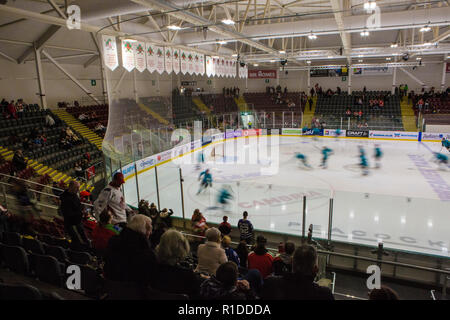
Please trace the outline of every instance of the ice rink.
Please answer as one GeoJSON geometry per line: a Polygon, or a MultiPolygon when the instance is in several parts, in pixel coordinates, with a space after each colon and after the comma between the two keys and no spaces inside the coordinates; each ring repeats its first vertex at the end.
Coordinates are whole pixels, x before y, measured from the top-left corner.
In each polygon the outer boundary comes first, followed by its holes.
{"type": "MultiPolygon", "coordinates": [[[[301,236],[303,196],[307,199],[306,229],[313,223],[315,238],[327,238],[330,198],[333,198],[332,240],[375,246],[381,240],[386,248],[448,257],[450,244],[450,167],[440,168],[433,161],[433,152],[442,149],[439,142],[398,141],[363,139],[346,139],[298,137],[277,136],[277,141],[271,141],[267,138],[233,139],[225,144],[217,144],[216,149],[221,147],[225,154],[210,158],[212,145],[203,152],[212,161],[201,168],[211,168],[214,186],[198,195],[199,183],[196,165],[187,161],[199,158],[194,154],[188,154],[174,162],[166,163],[157,167],[160,202],[161,208],[172,208],[177,216],[182,216],[180,176],[180,167],[184,181],[182,185],[184,197],[185,217],[190,218],[194,209],[199,208],[209,222],[222,222],[222,215],[227,215],[231,224],[235,226],[245,210],[256,229],[301,236]],[[225,186],[230,186],[234,198],[224,210],[217,202],[218,191],[225,186]],[[364,147],[371,168],[369,175],[363,176],[359,165],[359,144],[364,147]],[[326,169],[320,168],[321,150],[324,145],[333,150],[326,169]],[[381,168],[374,169],[374,144],[379,144],[383,152],[381,168]],[[293,157],[297,151],[305,154],[312,169],[305,168],[293,157]],[[265,156],[261,149],[267,140],[269,152],[265,156]],[[251,158],[258,153],[258,159],[251,158]],[[252,143],[253,139],[261,144],[252,143]]],[[[155,169],[138,174],[139,197],[157,203],[155,169]]],[[[136,179],[132,177],[125,185],[126,202],[137,207],[136,179]]]]}

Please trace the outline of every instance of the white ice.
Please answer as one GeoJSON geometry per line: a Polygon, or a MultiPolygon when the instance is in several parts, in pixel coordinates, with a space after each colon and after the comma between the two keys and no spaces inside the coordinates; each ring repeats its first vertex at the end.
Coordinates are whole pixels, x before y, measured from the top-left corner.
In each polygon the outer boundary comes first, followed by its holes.
{"type": "MultiPolygon", "coordinates": [[[[333,198],[332,240],[374,246],[382,240],[385,248],[449,257],[450,237],[450,167],[439,168],[433,161],[433,152],[442,150],[439,142],[390,141],[384,140],[320,138],[316,141],[308,137],[279,137],[279,142],[270,143],[272,152],[265,156],[259,148],[260,159],[252,159],[259,147],[253,141],[264,142],[271,138],[244,138],[232,140],[225,145],[225,158],[216,157],[216,162],[203,165],[203,169],[210,168],[213,178],[213,187],[198,195],[199,181],[195,164],[186,162],[198,160],[197,154],[189,154],[180,159],[186,163],[170,162],[157,167],[160,207],[172,208],[177,216],[182,216],[180,169],[184,180],[183,185],[185,216],[189,220],[195,208],[199,208],[209,222],[221,223],[223,215],[227,215],[231,224],[236,226],[244,211],[248,211],[249,217],[256,229],[301,236],[303,194],[307,200],[306,230],[313,223],[315,238],[327,239],[330,198],[333,198]],[[217,202],[218,191],[225,185],[231,186],[234,197],[225,211],[217,202]],[[369,176],[363,176],[358,164],[359,144],[364,147],[371,168],[369,176]],[[329,158],[327,169],[318,168],[322,158],[320,151],[325,145],[335,152],[329,158]],[[375,169],[374,144],[379,144],[383,152],[380,169],[375,169]],[[312,169],[305,168],[293,157],[297,151],[305,154],[312,169]],[[262,169],[270,164],[278,170],[272,175],[262,175],[262,169]],[[244,159],[254,161],[245,165],[244,159]],[[423,167],[419,171],[418,163],[423,167]]],[[[140,199],[146,199],[157,204],[155,170],[150,170],[138,174],[140,199]]],[[[137,207],[136,179],[132,178],[126,182],[125,195],[127,203],[137,207]]],[[[206,149],[205,154],[210,153],[210,149],[206,149]]]]}

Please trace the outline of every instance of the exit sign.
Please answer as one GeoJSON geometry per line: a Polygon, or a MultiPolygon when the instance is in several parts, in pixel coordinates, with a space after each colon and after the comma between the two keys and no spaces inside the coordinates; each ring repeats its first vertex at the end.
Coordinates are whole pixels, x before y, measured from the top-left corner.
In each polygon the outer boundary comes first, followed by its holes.
{"type": "Polygon", "coordinates": [[[269,83],[271,81],[269,79],[265,79],[265,83],[269,83]]]}
{"type": "Polygon", "coordinates": [[[96,86],[96,80],[91,80],[91,86],[96,86]]]}

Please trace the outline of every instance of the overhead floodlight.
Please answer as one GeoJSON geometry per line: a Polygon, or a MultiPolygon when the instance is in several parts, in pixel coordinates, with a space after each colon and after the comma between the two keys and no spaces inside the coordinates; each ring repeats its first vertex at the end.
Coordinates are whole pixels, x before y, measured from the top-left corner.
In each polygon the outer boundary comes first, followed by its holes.
{"type": "Polygon", "coordinates": [[[427,32],[431,31],[431,27],[430,27],[427,25],[423,27],[418,31],[423,32],[427,32]]]}
{"type": "Polygon", "coordinates": [[[317,37],[315,34],[312,33],[308,35],[308,37],[310,40],[314,40],[318,38],[317,37]]]}
{"type": "Polygon", "coordinates": [[[223,24],[230,25],[234,25],[235,23],[233,20],[229,19],[224,19],[221,21],[223,24]]]}
{"type": "Polygon", "coordinates": [[[398,44],[394,43],[393,45],[392,43],[390,47],[393,48],[397,48],[398,46],[398,44]]]}
{"type": "Polygon", "coordinates": [[[363,31],[359,34],[363,37],[369,36],[369,33],[366,29],[365,31],[363,31]]]}
{"type": "Polygon", "coordinates": [[[359,63],[362,63],[364,61],[362,60],[358,60],[359,63]]]}
{"type": "Polygon", "coordinates": [[[271,63],[273,63],[277,60],[270,60],[271,63]]]}
{"type": "Polygon", "coordinates": [[[309,60],[305,62],[308,64],[311,64],[311,61],[309,60]]]}
{"type": "Polygon", "coordinates": [[[260,65],[258,64],[253,64],[253,66],[258,67],[260,65]]]}
{"type": "Polygon", "coordinates": [[[279,52],[280,54],[284,54],[287,52],[284,50],[280,50],[279,52]]]}
{"type": "Polygon", "coordinates": [[[387,57],[386,60],[389,61],[392,59],[389,57],[387,57]]]}
{"type": "Polygon", "coordinates": [[[179,30],[182,28],[176,25],[169,25],[167,28],[167,29],[172,30],[179,30]]]}
{"type": "Polygon", "coordinates": [[[423,59],[421,57],[417,57],[417,58],[415,59],[419,61],[423,59]]]}
{"type": "Polygon", "coordinates": [[[364,8],[368,13],[369,11],[369,13],[375,9],[377,5],[375,1],[366,1],[364,4],[364,8]]]}
{"type": "Polygon", "coordinates": [[[227,42],[222,40],[223,41],[218,41],[217,43],[222,45],[227,44],[227,42]]]}
{"type": "Polygon", "coordinates": [[[237,57],[239,55],[237,54],[232,54],[232,57],[237,57]]]}

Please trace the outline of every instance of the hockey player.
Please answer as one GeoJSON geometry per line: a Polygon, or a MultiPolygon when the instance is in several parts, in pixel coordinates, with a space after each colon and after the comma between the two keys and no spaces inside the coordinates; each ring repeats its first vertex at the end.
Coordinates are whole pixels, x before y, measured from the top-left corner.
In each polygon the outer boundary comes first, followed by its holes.
{"type": "Polygon", "coordinates": [[[201,169],[201,165],[205,163],[204,155],[203,151],[200,151],[198,155],[198,161],[196,166],[196,170],[200,170],[201,169]]]}
{"type": "Polygon", "coordinates": [[[330,149],[326,147],[323,147],[322,151],[321,151],[323,156],[322,160],[322,164],[319,166],[324,168],[322,169],[326,169],[327,167],[327,162],[329,154],[333,154],[333,151],[330,149]]]}
{"type": "MultiPolygon", "coordinates": [[[[442,147],[446,148],[449,152],[450,150],[450,141],[444,137],[443,136],[441,143],[442,147]]],[[[442,151],[442,148],[441,149],[442,151]]]]}
{"type": "Polygon", "coordinates": [[[336,128],[335,135],[336,140],[338,140],[342,133],[342,131],[338,128],[337,130],[336,128]]]}
{"type": "Polygon", "coordinates": [[[202,179],[199,190],[198,189],[197,195],[208,187],[212,187],[212,176],[208,168],[205,171],[201,172],[198,179],[199,181],[202,179]]]}
{"type": "Polygon", "coordinates": [[[436,157],[435,163],[436,161],[441,168],[442,165],[447,166],[448,164],[448,156],[444,154],[438,153],[436,151],[435,155],[435,159],[436,157]]]}
{"type": "Polygon", "coordinates": [[[232,191],[230,187],[231,186],[225,185],[219,192],[218,199],[218,203],[222,205],[223,210],[226,211],[226,207],[231,199],[233,199],[233,197],[231,193],[232,191]]]}
{"type": "Polygon", "coordinates": [[[295,156],[295,158],[300,159],[298,160],[302,160],[301,161],[305,167],[310,168],[312,167],[308,164],[307,159],[305,155],[300,153],[297,153],[295,156]]]}
{"type": "Polygon", "coordinates": [[[367,158],[363,155],[361,155],[360,158],[360,165],[363,172],[363,175],[368,175],[369,171],[368,169],[368,165],[367,158]]]}
{"type": "Polygon", "coordinates": [[[375,152],[374,156],[376,164],[376,168],[380,168],[381,166],[380,162],[383,154],[379,145],[377,143],[375,146],[375,152]]]}

